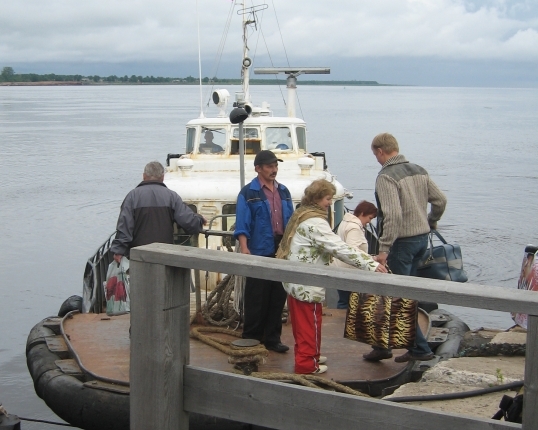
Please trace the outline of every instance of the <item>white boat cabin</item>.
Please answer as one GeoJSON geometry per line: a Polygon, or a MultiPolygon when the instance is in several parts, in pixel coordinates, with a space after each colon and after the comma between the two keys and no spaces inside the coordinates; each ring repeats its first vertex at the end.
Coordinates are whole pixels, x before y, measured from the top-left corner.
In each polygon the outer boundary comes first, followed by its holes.
{"type": "MultiPolygon", "coordinates": [[[[185,154],[169,154],[168,165],[164,183],[171,189],[177,192],[192,209],[212,221],[210,229],[229,231],[235,221],[235,207],[240,187],[239,127],[225,117],[195,119],[186,124],[185,154]]],[[[306,124],[302,119],[285,117],[272,117],[266,104],[261,108],[253,108],[251,116],[243,122],[245,178],[247,184],[256,176],[253,163],[255,155],[261,150],[268,149],[274,152],[283,162],[279,164],[277,180],[288,187],[295,205],[299,205],[305,188],[314,180],[321,178],[331,181],[336,187],[337,191],[329,218],[333,226],[339,223],[344,213],[343,197],[351,197],[349,193],[326,168],[324,154],[309,154],[307,150],[307,135],[306,124]]],[[[222,245],[221,237],[210,237],[208,247],[216,249],[222,245]]],[[[176,243],[183,243],[188,238],[178,233],[176,243]]],[[[199,247],[205,247],[205,239],[202,235],[199,239],[199,247]]]]}

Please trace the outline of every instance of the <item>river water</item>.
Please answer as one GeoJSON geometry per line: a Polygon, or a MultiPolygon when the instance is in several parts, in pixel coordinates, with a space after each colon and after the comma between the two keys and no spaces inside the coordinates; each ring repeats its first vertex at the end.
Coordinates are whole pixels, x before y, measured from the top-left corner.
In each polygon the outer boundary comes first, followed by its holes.
{"type": "MultiPolygon", "coordinates": [[[[181,152],[185,143],[184,123],[199,116],[199,88],[187,86],[89,86],[85,87],[0,87],[0,168],[4,178],[0,183],[0,328],[0,401],[10,413],[24,417],[60,421],[35,394],[25,361],[25,342],[30,329],[44,317],[56,314],[62,302],[70,295],[81,294],[84,263],[114,229],[120,205],[126,193],[140,181],[144,164],[155,159],[164,163],[167,153],[181,152]]],[[[351,208],[362,199],[373,201],[373,187],[379,167],[369,148],[373,136],[387,130],[398,138],[402,155],[424,167],[448,197],[448,207],[438,227],[448,241],[460,243],[470,282],[516,289],[525,244],[538,243],[536,214],[538,210],[538,89],[300,86],[298,114],[308,122],[309,151],[326,151],[330,171],[355,195],[346,205],[351,208]]],[[[508,313],[442,306],[464,319],[472,329],[482,326],[506,329],[513,324],[508,313]]],[[[286,115],[279,87],[255,87],[250,87],[255,104],[267,99],[276,115],[286,115]]],[[[59,426],[24,422],[23,429],[55,429],[59,426]]],[[[232,95],[239,87],[227,87],[232,95]]]]}

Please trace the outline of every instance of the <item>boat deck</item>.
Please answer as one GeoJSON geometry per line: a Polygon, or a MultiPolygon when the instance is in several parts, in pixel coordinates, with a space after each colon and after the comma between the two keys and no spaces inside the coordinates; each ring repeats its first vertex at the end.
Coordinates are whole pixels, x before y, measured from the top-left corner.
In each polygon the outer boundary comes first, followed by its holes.
{"type": "MultiPolygon", "coordinates": [[[[64,319],[64,332],[78,358],[78,362],[84,370],[99,379],[117,382],[124,385],[129,383],[130,340],[129,336],[130,314],[110,317],[105,314],[75,314],[72,318],[64,319]]],[[[352,386],[362,381],[388,381],[405,371],[408,363],[397,363],[392,359],[374,363],[362,360],[362,354],[371,350],[370,346],[343,338],[345,310],[331,309],[324,310],[322,332],[322,355],[327,356],[328,372],[319,376],[352,386]]],[[[229,363],[227,355],[196,339],[190,339],[190,365],[222,371],[233,371],[233,365],[229,363]]],[[[290,351],[286,353],[278,353],[270,351],[265,363],[259,366],[259,372],[293,373],[294,369],[293,339],[291,325],[288,321],[283,327],[282,342],[290,346],[290,351]]],[[[428,328],[428,316],[420,314],[419,322],[424,333],[428,328]]],[[[223,334],[213,335],[234,340],[238,338],[223,334]]],[[[394,356],[404,353],[406,350],[394,350],[394,356]]]]}

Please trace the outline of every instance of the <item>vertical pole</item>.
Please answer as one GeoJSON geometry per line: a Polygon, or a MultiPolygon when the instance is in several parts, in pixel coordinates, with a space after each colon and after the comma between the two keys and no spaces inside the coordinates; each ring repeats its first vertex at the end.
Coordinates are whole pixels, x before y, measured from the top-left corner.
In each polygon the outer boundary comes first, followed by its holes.
{"type": "Polygon", "coordinates": [[[538,422],[538,366],[536,366],[538,358],[538,316],[532,315],[528,315],[527,326],[527,339],[526,346],[524,388],[523,423],[522,428],[525,430],[535,429],[538,422]]]}
{"type": "Polygon", "coordinates": [[[131,340],[130,363],[130,428],[134,430],[161,429],[188,430],[189,422],[188,413],[183,410],[183,368],[189,361],[190,269],[176,268],[158,264],[144,263],[136,260],[135,254],[131,262],[131,340]]]}
{"type": "Polygon", "coordinates": [[[202,81],[201,62],[201,57],[200,34],[200,26],[198,10],[198,1],[196,1],[196,12],[197,22],[198,44],[198,55],[199,75],[199,79],[200,101],[200,114],[199,118],[204,118],[203,107],[202,81]]]}
{"type": "MultiPolygon", "coordinates": [[[[202,309],[201,300],[201,285],[200,270],[196,269],[194,271],[195,299],[196,305],[196,316],[201,315],[201,307],[202,309]]],[[[199,234],[195,234],[192,238],[192,246],[198,249],[199,245],[199,234]]]]}
{"type": "Polygon", "coordinates": [[[245,150],[244,145],[243,122],[239,122],[239,148],[240,170],[240,186],[241,190],[244,187],[245,183],[245,173],[244,158],[245,150]]]}
{"type": "Polygon", "coordinates": [[[295,104],[296,94],[296,86],[297,82],[296,75],[292,75],[290,74],[287,79],[288,99],[287,103],[288,107],[287,109],[288,113],[288,117],[295,118],[296,114],[295,104]]]}
{"type": "Polygon", "coordinates": [[[245,67],[245,59],[248,58],[249,53],[248,42],[248,36],[247,23],[248,19],[245,13],[245,5],[246,1],[244,0],[243,3],[242,17],[243,35],[243,57],[242,68],[243,86],[244,100],[246,103],[250,103],[249,84],[249,67],[245,67]]]}

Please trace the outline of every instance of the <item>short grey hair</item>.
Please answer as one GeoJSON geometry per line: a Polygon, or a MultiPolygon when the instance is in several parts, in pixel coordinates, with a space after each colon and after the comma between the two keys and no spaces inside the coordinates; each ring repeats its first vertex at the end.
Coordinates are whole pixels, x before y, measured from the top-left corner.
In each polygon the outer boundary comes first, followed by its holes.
{"type": "Polygon", "coordinates": [[[144,174],[148,179],[157,180],[163,178],[164,174],[164,169],[163,165],[159,162],[157,161],[152,161],[147,164],[144,169],[144,174]]]}

